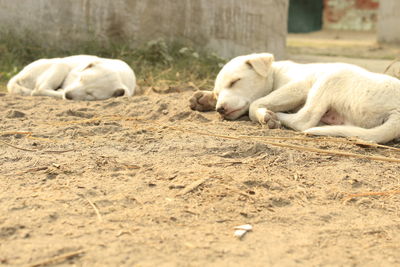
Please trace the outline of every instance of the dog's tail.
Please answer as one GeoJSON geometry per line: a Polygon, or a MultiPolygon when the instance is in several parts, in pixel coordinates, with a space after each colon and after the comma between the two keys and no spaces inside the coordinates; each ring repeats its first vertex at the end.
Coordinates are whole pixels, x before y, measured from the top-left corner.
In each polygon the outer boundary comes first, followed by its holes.
{"type": "Polygon", "coordinates": [[[354,126],[346,125],[337,125],[317,127],[311,128],[304,131],[306,133],[316,135],[332,136],[353,137],[357,137],[364,140],[379,143],[385,143],[400,137],[400,113],[395,113],[390,115],[388,119],[381,125],[373,128],[368,129],[354,126]]]}
{"type": "Polygon", "coordinates": [[[7,89],[9,93],[13,94],[26,95],[31,95],[32,90],[20,85],[18,78],[19,77],[13,76],[15,77],[11,78],[7,85],[7,89]]]}

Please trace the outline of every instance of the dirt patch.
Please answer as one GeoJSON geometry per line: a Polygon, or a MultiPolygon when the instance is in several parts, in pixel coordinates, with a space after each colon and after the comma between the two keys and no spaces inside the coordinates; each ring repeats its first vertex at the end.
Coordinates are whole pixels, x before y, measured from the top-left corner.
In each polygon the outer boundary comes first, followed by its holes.
{"type": "Polygon", "coordinates": [[[393,60],[399,56],[400,52],[400,48],[398,44],[392,44],[378,43],[376,34],[375,32],[323,30],[317,32],[294,34],[288,34],[287,39],[287,49],[290,55],[306,54],[308,55],[339,56],[353,58],[376,59],[382,59],[393,60]]]}
{"type": "MultiPolygon", "coordinates": [[[[322,153],[317,153],[283,147],[288,144],[325,150],[343,151],[366,156],[372,155],[399,159],[400,152],[390,149],[356,145],[343,139],[333,138],[324,139],[307,137],[289,130],[267,130],[245,119],[233,122],[220,120],[216,112],[199,113],[189,109],[187,100],[193,91],[162,93],[148,92],[144,95],[98,102],[72,102],[42,97],[0,96],[0,162],[1,166],[0,193],[0,265],[31,265],[37,263],[68,263],[80,266],[238,266],[249,264],[253,266],[315,266],[322,265],[345,266],[387,266],[400,264],[400,193],[400,163],[322,153]],[[234,226],[250,223],[254,228],[240,240],[233,236],[234,226]],[[348,197],[351,193],[388,192],[381,195],[348,197]],[[271,141],[282,145],[271,145],[271,141]]],[[[390,147],[400,147],[400,143],[390,143],[390,147]]]]}

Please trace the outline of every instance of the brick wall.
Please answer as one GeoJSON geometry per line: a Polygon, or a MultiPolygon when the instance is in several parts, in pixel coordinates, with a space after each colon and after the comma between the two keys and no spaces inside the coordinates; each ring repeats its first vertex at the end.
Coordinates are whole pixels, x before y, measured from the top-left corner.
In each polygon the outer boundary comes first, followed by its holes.
{"type": "Polygon", "coordinates": [[[379,5],[379,0],[324,0],[323,26],[325,29],[346,30],[363,30],[367,31],[376,29],[379,5]]]}

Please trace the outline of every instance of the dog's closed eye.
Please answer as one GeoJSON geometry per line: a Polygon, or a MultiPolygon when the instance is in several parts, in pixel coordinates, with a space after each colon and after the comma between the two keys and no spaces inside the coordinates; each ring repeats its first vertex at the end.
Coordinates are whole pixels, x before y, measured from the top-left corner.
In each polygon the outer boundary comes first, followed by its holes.
{"type": "Polygon", "coordinates": [[[241,78],[237,78],[239,79],[236,79],[230,82],[228,86],[228,88],[232,88],[240,79],[241,81],[241,78]]]}

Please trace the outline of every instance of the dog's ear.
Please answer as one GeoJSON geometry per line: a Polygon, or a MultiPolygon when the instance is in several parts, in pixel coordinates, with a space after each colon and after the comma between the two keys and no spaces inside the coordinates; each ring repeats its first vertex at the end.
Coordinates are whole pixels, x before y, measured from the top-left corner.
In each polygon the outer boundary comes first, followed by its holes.
{"type": "Polygon", "coordinates": [[[113,97],[120,97],[125,95],[125,89],[119,88],[120,89],[116,89],[113,94],[113,97]]]}
{"type": "Polygon", "coordinates": [[[82,71],[86,70],[87,69],[91,68],[97,63],[99,62],[90,62],[89,64],[85,65],[84,66],[81,70],[82,71]]]}
{"type": "Polygon", "coordinates": [[[273,55],[268,53],[262,53],[260,54],[256,54],[250,55],[248,60],[246,60],[246,64],[253,69],[260,75],[264,77],[267,77],[269,71],[272,63],[274,59],[273,55]]]}

